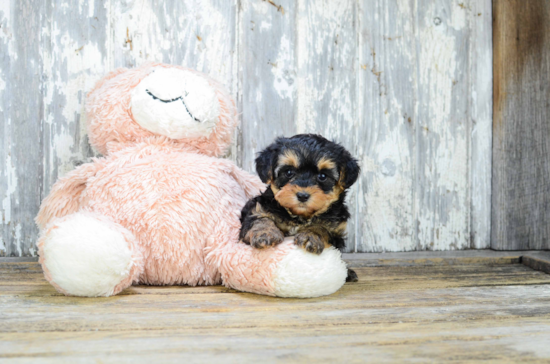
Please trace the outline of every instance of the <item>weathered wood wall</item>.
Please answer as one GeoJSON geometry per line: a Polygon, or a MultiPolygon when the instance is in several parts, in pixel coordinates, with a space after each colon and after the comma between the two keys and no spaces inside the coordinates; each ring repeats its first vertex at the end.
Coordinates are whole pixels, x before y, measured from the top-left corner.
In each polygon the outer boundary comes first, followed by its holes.
{"type": "Polygon", "coordinates": [[[106,72],[120,66],[130,67],[152,60],[192,66],[225,83],[231,90],[243,115],[230,157],[252,172],[254,155],[277,136],[314,131],[341,142],[360,159],[364,172],[348,198],[354,217],[349,229],[348,251],[401,251],[405,250],[485,248],[489,246],[490,216],[492,85],[491,0],[296,0],[231,0],[137,1],[5,0],[0,3],[0,121],[3,127],[0,142],[0,191],[2,218],[0,255],[34,255],[37,230],[32,221],[40,203],[57,178],[94,154],[87,141],[82,110],[86,91],[106,72]]]}
{"type": "Polygon", "coordinates": [[[493,179],[492,248],[508,250],[537,249],[550,249],[550,2],[545,0],[494,0],[494,108],[493,179]]]}

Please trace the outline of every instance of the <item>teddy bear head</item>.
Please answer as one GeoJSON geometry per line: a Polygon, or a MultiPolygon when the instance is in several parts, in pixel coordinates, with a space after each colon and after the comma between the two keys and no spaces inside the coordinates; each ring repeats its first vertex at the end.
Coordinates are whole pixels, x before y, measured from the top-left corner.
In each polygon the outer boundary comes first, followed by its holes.
{"type": "Polygon", "coordinates": [[[139,142],[168,142],[210,156],[221,156],[230,144],[232,135],[237,123],[237,115],[234,102],[222,85],[200,72],[183,67],[158,63],[150,63],[134,69],[123,68],[115,70],[99,81],[94,88],[88,93],[86,105],[89,142],[104,156],[111,152],[139,142]]]}

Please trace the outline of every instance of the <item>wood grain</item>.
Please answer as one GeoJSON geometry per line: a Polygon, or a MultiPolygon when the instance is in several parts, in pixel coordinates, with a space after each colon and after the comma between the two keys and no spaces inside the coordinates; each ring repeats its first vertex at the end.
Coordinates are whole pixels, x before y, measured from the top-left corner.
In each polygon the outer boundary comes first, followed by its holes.
{"type": "Polygon", "coordinates": [[[174,330],[126,332],[85,332],[69,333],[65,332],[0,335],[4,351],[0,358],[20,362],[42,362],[47,363],[91,361],[101,361],[102,363],[175,361],[240,363],[245,362],[280,363],[303,363],[364,362],[366,357],[370,361],[403,363],[409,361],[432,362],[476,362],[499,363],[508,362],[543,363],[548,360],[548,353],[545,349],[548,338],[548,319],[544,318],[539,322],[522,318],[507,318],[493,323],[475,321],[461,323],[435,322],[427,326],[415,323],[400,323],[341,326],[337,325],[326,327],[313,326],[301,329],[299,336],[295,328],[268,331],[263,329],[193,330],[180,329],[174,330]]]}
{"type": "Polygon", "coordinates": [[[2,131],[0,142],[0,191],[2,218],[0,249],[0,256],[27,256],[36,254],[35,241],[38,231],[33,221],[42,197],[41,193],[43,181],[42,136],[39,126],[43,117],[43,89],[41,80],[43,67],[43,56],[40,45],[42,41],[40,15],[46,9],[42,0],[12,0],[2,2],[0,10],[0,120],[2,131]]]}
{"type": "Polygon", "coordinates": [[[46,12],[42,22],[42,37],[41,52],[43,56],[43,75],[41,79],[44,94],[43,117],[36,126],[41,129],[43,141],[43,176],[44,180],[41,193],[42,199],[48,194],[52,185],[61,177],[82,163],[88,162],[89,158],[97,155],[88,143],[84,110],[85,92],[92,88],[96,81],[110,70],[109,59],[110,35],[108,7],[103,6],[104,1],[95,0],[80,5],[68,0],[52,0],[46,2],[46,12]]]}
{"type": "Polygon", "coordinates": [[[355,213],[358,220],[358,227],[356,243],[358,252],[409,251],[417,249],[414,208],[414,198],[415,180],[414,176],[415,114],[417,106],[415,76],[417,66],[414,27],[414,4],[410,1],[388,1],[381,0],[360,3],[359,22],[359,93],[360,101],[358,105],[360,116],[357,133],[357,155],[361,158],[362,174],[358,184],[357,207],[355,213]]]}
{"type": "Polygon", "coordinates": [[[430,1],[373,1],[360,4],[360,77],[362,97],[358,149],[363,161],[363,174],[359,188],[357,216],[360,228],[357,251],[372,252],[418,250],[480,249],[489,247],[491,113],[490,2],[430,1]]]}
{"type": "Polygon", "coordinates": [[[536,252],[532,252],[523,256],[522,257],[522,264],[523,264],[535,270],[541,271],[550,274],[550,252],[546,251],[538,251],[536,252]]]}
{"type": "Polygon", "coordinates": [[[502,264],[495,266],[481,264],[423,267],[382,267],[356,268],[360,282],[347,285],[331,296],[312,299],[282,299],[236,292],[219,287],[132,287],[118,296],[107,298],[79,298],[60,295],[44,280],[37,262],[0,263],[0,361],[6,360],[51,362],[55,361],[148,362],[152,360],[175,361],[187,360],[203,362],[223,361],[302,362],[360,362],[367,358],[373,362],[435,361],[542,362],[550,360],[547,343],[550,338],[550,276],[519,264],[502,264]],[[9,272],[18,272],[20,280],[9,272]]]}
{"type": "Polygon", "coordinates": [[[110,15],[111,27],[113,31],[112,57],[115,66],[134,67],[148,61],[156,61],[176,64],[192,67],[211,76],[230,87],[233,83],[233,64],[236,41],[236,0],[218,0],[200,1],[188,0],[175,2],[167,1],[159,3],[148,0],[139,0],[130,2],[113,2],[110,15]]]}
{"type": "Polygon", "coordinates": [[[427,266],[450,265],[483,264],[489,265],[506,264],[513,264],[520,263],[525,255],[533,252],[514,251],[500,252],[489,250],[465,250],[461,251],[424,251],[410,252],[388,253],[363,253],[343,254],[343,258],[349,266],[355,267],[378,266],[427,266]]]}
{"type": "Polygon", "coordinates": [[[462,249],[470,246],[469,224],[470,210],[464,207],[469,206],[468,183],[468,168],[469,158],[468,151],[470,122],[468,98],[463,96],[468,94],[468,42],[469,38],[468,11],[465,3],[442,1],[427,1],[418,1],[418,11],[415,24],[417,56],[417,98],[419,104],[427,106],[418,109],[415,122],[416,149],[415,154],[415,211],[418,249],[423,250],[462,249]]]}
{"type": "Polygon", "coordinates": [[[494,10],[494,110],[493,143],[492,206],[492,224],[491,245],[492,249],[550,249],[550,154],[550,105],[548,101],[550,97],[550,21],[550,5],[547,1],[539,0],[524,2],[515,0],[509,1],[498,0],[493,2],[494,10]]]}
{"type": "Polygon", "coordinates": [[[492,124],[493,120],[492,68],[493,63],[492,42],[492,2],[486,1],[470,1],[469,5],[468,20],[470,25],[469,50],[469,68],[468,72],[469,84],[469,96],[470,128],[469,132],[470,144],[469,192],[470,202],[470,249],[486,249],[490,247],[491,221],[491,185],[492,163],[492,124]]]}
{"type": "Polygon", "coordinates": [[[296,1],[277,1],[276,6],[267,1],[244,0],[240,3],[239,24],[239,70],[240,90],[238,103],[243,116],[238,141],[239,161],[245,170],[256,174],[254,160],[259,152],[270,144],[279,136],[293,136],[296,132],[295,120],[297,71],[296,67],[296,1]]]}

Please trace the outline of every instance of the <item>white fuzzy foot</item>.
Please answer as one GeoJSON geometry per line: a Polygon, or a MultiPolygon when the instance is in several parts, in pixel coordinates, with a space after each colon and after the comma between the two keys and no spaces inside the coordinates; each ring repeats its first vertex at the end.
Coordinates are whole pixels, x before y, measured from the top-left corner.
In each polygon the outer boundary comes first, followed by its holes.
{"type": "Polygon", "coordinates": [[[281,297],[309,298],[329,295],[335,292],[344,285],[347,275],[347,269],[346,264],[341,258],[341,253],[333,247],[328,247],[319,255],[313,254],[299,248],[294,249],[278,263],[277,267],[274,273],[274,281],[275,295],[281,297]]]}
{"type": "Polygon", "coordinates": [[[78,212],[53,221],[43,232],[38,243],[40,259],[46,278],[61,292],[68,295],[93,297],[98,296],[110,296],[131,285],[143,268],[141,255],[136,247],[135,238],[129,231],[100,214],[89,212],[78,212]]]}

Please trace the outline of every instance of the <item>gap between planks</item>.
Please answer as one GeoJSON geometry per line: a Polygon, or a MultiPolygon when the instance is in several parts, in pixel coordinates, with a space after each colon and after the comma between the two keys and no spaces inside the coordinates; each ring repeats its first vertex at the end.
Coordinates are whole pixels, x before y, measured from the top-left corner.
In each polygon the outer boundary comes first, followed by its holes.
{"type": "MultiPolygon", "coordinates": [[[[437,251],[398,252],[396,253],[344,253],[342,257],[350,267],[371,267],[394,266],[427,266],[450,265],[469,265],[473,264],[477,265],[516,264],[521,263],[535,270],[542,271],[546,273],[550,273],[550,251],[498,251],[488,249],[484,250],[437,251]]],[[[38,257],[0,257],[0,264],[5,263],[33,263],[38,261],[38,257]]]]}

